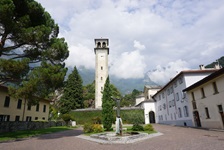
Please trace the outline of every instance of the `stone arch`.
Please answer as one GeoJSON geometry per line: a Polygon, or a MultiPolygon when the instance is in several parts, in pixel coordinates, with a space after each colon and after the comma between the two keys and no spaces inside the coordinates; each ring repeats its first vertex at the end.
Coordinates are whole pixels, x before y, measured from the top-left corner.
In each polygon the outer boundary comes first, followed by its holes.
{"type": "Polygon", "coordinates": [[[154,111],[150,111],[149,114],[149,122],[151,123],[155,123],[155,112],[154,111]]]}
{"type": "Polygon", "coordinates": [[[107,43],[103,42],[102,47],[105,48],[106,48],[106,44],[107,43]]]}
{"type": "Polygon", "coordinates": [[[101,48],[101,43],[99,41],[97,44],[97,48],[101,48]]]}

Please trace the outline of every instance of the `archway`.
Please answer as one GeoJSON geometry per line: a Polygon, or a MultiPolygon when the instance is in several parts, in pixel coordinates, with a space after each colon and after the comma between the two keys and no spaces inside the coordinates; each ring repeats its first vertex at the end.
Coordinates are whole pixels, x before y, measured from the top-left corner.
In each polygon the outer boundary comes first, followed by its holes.
{"type": "Polygon", "coordinates": [[[199,113],[198,111],[194,111],[193,113],[196,127],[201,127],[201,125],[199,113]]]}
{"type": "Polygon", "coordinates": [[[149,114],[149,119],[150,123],[155,123],[155,113],[152,111],[150,111],[149,114]]]}

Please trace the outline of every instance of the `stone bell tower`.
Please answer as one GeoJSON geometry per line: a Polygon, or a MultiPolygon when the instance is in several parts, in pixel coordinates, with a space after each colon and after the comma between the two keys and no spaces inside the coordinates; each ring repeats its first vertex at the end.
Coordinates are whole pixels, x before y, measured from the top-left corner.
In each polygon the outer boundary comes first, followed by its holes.
{"type": "Polygon", "coordinates": [[[100,38],[102,39],[95,39],[95,49],[94,47],[95,55],[95,108],[101,108],[102,106],[102,94],[105,82],[108,76],[108,65],[109,45],[109,41],[108,39],[104,39],[100,38]]]}

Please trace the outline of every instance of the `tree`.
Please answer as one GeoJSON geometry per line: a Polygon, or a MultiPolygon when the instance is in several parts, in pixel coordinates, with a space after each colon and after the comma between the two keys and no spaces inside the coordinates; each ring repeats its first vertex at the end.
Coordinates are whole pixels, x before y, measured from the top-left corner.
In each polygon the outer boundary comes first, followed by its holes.
{"type": "Polygon", "coordinates": [[[111,89],[110,85],[109,76],[108,76],[105,83],[103,92],[102,103],[102,119],[103,125],[105,130],[108,131],[111,129],[112,125],[114,119],[113,118],[114,114],[113,116],[114,111],[113,110],[114,102],[111,97],[112,96],[111,89]]]}
{"type": "Polygon", "coordinates": [[[56,89],[63,85],[64,77],[67,71],[63,62],[68,57],[69,53],[67,44],[63,38],[58,38],[59,28],[58,26],[51,17],[44,9],[41,5],[33,0],[1,0],[0,3],[0,70],[0,83],[4,83],[8,82],[13,83],[14,86],[10,88],[12,94],[28,100],[30,104],[35,104],[36,101],[29,97],[40,97],[45,98],[56,89]]]}
{"type": "Polygon", "coordinates": [[[142,92],[140,91],[139,91],[135,89],[131,92],[133,93],[127,94],[125,95],[121,101],[121,106],[134,106],[135,105],[135,101],[136,97],[137,96],[142,92]]]}
{"type": "Polygon", "coordinates": [[[83,86],[83,91],[84,103],[84,107],[86,108],[90,108],[90,107],[94,108],[95,91],[95,81],[90,84],[85,85],[87,86],[83,86]]]}
{"type": "Polygon", "coordinates": [[[76,67],[75,66],[73,72],[69,75],[68,79],[65,85],[64,91],[59,103],[60,103],[60,107],[59,109],[62,114],[64,114],[68,113],[72,110],[74,109],[83,108],[84,107],[83,102],[83,94],[82,81],[81,76],[80,76],[76,67]]]}
{"type": "Polygon", "coordinates": [[[111,84],[110,83],[110,88],[112,97],[120,99],[122,98],[122,96],[120,92],[115,85],[111,84]]]}

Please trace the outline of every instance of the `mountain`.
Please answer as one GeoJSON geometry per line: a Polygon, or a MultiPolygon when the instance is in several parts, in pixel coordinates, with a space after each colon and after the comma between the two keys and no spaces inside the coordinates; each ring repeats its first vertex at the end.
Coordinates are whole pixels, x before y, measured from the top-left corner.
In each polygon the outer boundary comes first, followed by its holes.
{"type": "Polygon", "coordinates": [[[214,62],[211,63],[205,66],[207,68],[214,68],[215,64],[217,64],[217,63],[222,67],[224,67],[224,56],[221,57],[214,62]]]}
{"type": "MultiPolygon", "coordinates": [[[[144,78],[132,79],[124,79],[118,78],[114,76],[110,76],[110,82],[116,86],[123,95],[126,94],[130,93],[135,89],[140,90],[138,91],[143,91],[144,85],[157,85],[149,79],[146,73],[144,78]]],[[[83,85],[85,85],[89,84],[93,82],[95,78],[95,70],[93,69],[87,69],[84,67],[79,67],[78,69],[79,73],[82,78],[83,82],[83,85]]],[[[68,70],[67,74],[70,74],[72,72],[73,68],[68,68],[68,70]]]]}

